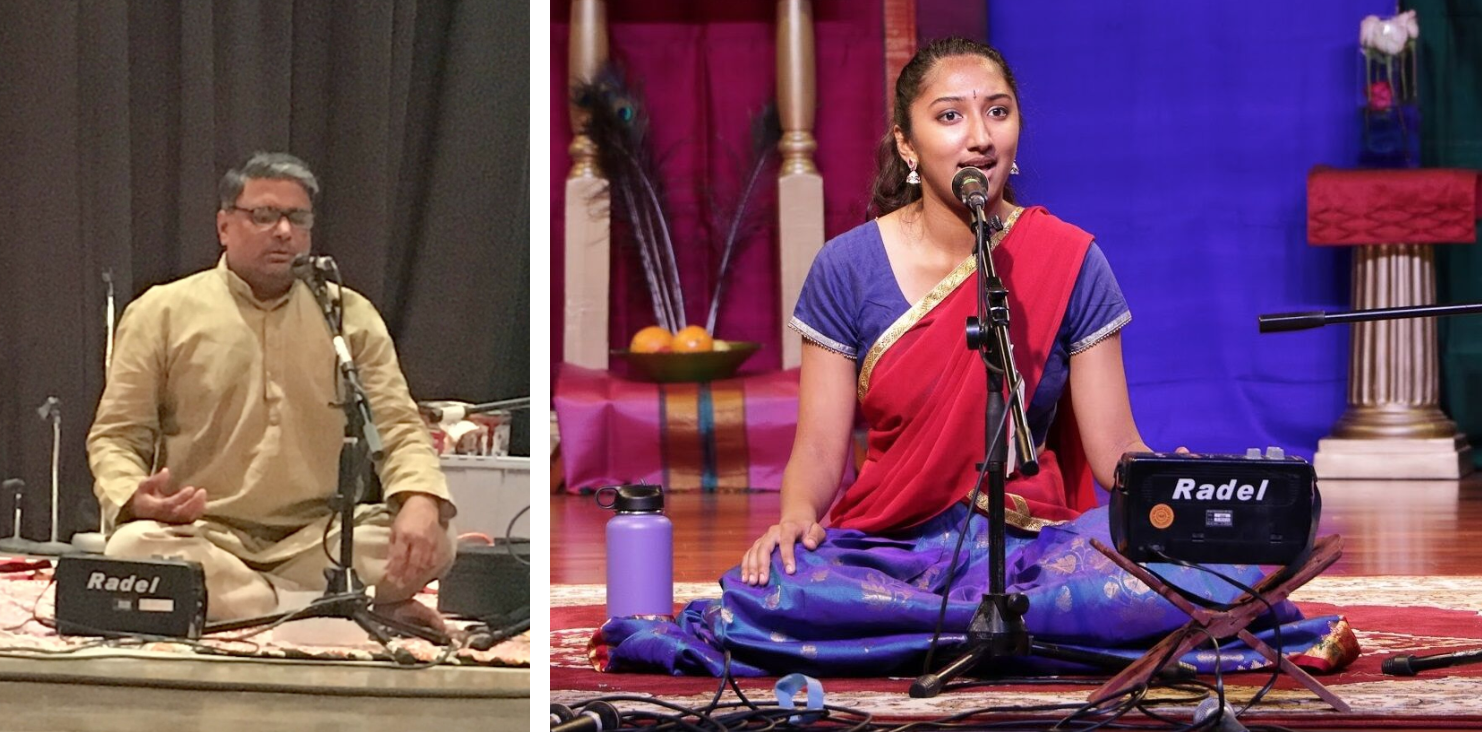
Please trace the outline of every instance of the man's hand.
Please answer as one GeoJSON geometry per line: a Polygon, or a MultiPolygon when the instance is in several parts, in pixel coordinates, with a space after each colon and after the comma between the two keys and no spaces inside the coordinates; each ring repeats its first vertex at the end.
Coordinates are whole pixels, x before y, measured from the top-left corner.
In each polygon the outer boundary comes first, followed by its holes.
{"type": "Polygon", "coordinates": [[[135,519],[152,520],[167,524],[189,524],[204,517],[207,505],[207,496],[204,490],[189,485],[174,491],[170,486],[169,469],[165,468],[140,482],[138,488],[125,507],[125,512],[135,519]]]}
{"type": "Polygon", "coordinates": [[[384,582],[414,593],[430,578],[432,573],[445,561],[444,539],[447,529],[441,522],[439,499],[427,494],[413,493],[404,500],[392,523],[388,560],[384,582]]]}

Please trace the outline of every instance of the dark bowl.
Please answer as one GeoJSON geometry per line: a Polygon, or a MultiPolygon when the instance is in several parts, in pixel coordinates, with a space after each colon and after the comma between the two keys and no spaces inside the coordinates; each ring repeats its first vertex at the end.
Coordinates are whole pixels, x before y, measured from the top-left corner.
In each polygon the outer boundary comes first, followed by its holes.
{"type": "Polygon", "coordinates": [[[611,351],[629,363],[636,379],[662,383],[702,382],[731,378],[743,363],[761,347],[757,342],[728,341],[729,350],[687,353],[637,353],[626,350],[611,351]]]}

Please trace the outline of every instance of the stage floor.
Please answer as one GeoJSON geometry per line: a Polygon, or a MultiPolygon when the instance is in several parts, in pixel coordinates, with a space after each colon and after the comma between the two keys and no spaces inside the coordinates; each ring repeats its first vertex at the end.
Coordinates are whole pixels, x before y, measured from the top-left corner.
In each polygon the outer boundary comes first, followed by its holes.
{"type": "MultiPolygon", "coordinates": [[[[0,703],[6,710],[0,729],[49,730],[260,730],[265,728],[345,730],[520,730],[529,728],[529,639],[526,633],[486,651],[463,650],[447,659],[440,648],[416,639],[393,641],[405,659],[422,662],[406,666],[391,661],[380,647],[346,620],[320,619],[293,621],[279,629],[233,631],[205,637],[200,642],[101,640],[84,636],[60,636],[36,620],[54,616],[52,569],[43,567],[0,575],[0,703]],[[313,645],[334,638],[339,645],[313,645]],[[361,636],[361,642],[352,641],[347,632],[361,636]]],[[[435,597],[419,598],[433,606],[435,597]]]]}
{"type": "MultiPolygon", "coordinates": [[[[1321,606],[1354,607],[1354,615],[1378,619],[1401,602],[1411,587],[1431,614],[1446,611],[1474,620],[1482,602],[1482,476],[1459,481],[1324,481],[1321,486],[1324,502],[1321,533],[1344,536],[1344,556],[1309,588],[1297,592],[1292,599],[1321,606]]],[[[717,576],[734,565],[753,540],[776,519],[780,504],[776,493],[754,494],[672,495],[668,512],[675,525],[675,581],[692,595],[713,596],[717,576]]],[[[552,496],[551,571],[553,609],[567,607],[560,621],[569,626],[587,626],[576,605],[600,605],[605,571],[602,527],[611,514],[596,507],[590,497],[552,496]]],[[[1482,699],[1482,680],[1471,673],[1478,665],[1466,667],[1468,679],[1453,679],[1458,685],[1428,701],[1420,685],[1402,702],[1430,708],[1423,719],[1404,714],[1389,729],[1453,729],[1477,725],[1481,709],[1472,699],[1482,699]],[[1432,703],[1455,710],[1453,717],[1433,707],[1432,703]]],[[[1345,693],[1375,697],[1362,705],[1378,712],[1388,696],[1397,696],[1388,677],[1363,673],[1365,685],[1345,686],[1345,693]]],[[[1384,632],[1364,639],[1363,628],[1356,625],[1366,654],[1391,655],[1384,632]]],[[[599,693],[576,685],[564,692],[553,677],[553,698],[572,701],[599,693]]],[[[606,676],[613,690],[641,691],[641,676],[606,676]]],[[[1462,634],[1469,648],[1482,645],[1471,632],[1462,634]]],[[[553,635],[553,664],[558,664],[557,638],[553,635]]],[[[1242,677],[1228,682],[1243,687],[1251,681],[1242,677]]],[[[1253,716],[1248,723],[1272,721],[1253,716]]],[[[570,665],[581,661],[570,652],[570,665]]],[[[1310,718],[1316,725],[1324,714],[1310,718]]]]}
{"type": "MultiPolygon", "coordinates": [[[[68,662],[28,660],[14,663],[0,663],[0,704],[5,710],[0,729],[33,731],[110,730],[121,732],[260,732],[264,730],[353,730],[357,732],[402,732],[423,729],[445,732],[529,729],[529,672],[525,669],[442,669],[465,678],[450,682],[448,674],[430,673],[424,680],[458,687],[477,682],[516,692],[502,698],[386,696],[371,672],[361,674],[370,683],[356,694],[336,693],[248,691],[254,684],[239,682],[257,672],[236,669],[219,689],[199,690],[115,685],[122,681],[133,682],[156,671],[149,662],[110,663],[98,677],[68,662]]],[[[282,680],[313,681],[319,672],[306,667],[287,668],[280,666],[266,670],[282,680]]],[[[415,674],[424,672],[381,669],[382,674],[415,674]]]]}
{"type": "MultiPolygon", "coordinates": [[[[1320,534],[1338,533],[1344,537],[1344,555],[1326,574],[1331,575],[1445,576],[1482,574],[1482,475],[1475,474],[1462,481],[1323,481],[1320,486],[1324,506],[1320,534]]],[[[675,582],[711,582],[739,561],[746,548],[779,517],[778,493],[670,494],[667,512],[674,524],[675,582]]],[[[553,495],[551,509],[551,584],[600,584],[605,578],[604,525],[612,513],[599,509],[591,496],[553,495]]]]}

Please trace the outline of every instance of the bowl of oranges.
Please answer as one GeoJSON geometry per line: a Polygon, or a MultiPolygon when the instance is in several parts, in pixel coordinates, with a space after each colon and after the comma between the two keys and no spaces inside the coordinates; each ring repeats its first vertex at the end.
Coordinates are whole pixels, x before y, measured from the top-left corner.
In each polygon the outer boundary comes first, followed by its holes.
{"type": "Polygon", "coordinates": [[[730,378],[749,357],[759,349],[759,343],[715,339],[701,326],[693,325],[672,333],[661,326],[648,326],[637,332],[631,340],[627,350],[616,350],[612,352],[628,362],[637,377],[658,383],[701,382],[730,378]]]}

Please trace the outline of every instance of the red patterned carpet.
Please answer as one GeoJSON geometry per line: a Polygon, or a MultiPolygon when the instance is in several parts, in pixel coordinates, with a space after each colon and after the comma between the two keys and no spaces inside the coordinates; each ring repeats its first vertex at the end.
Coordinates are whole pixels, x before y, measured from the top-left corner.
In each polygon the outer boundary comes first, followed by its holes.
{"type": "MultiPolygon", "coordinates": [[[[1482,663],[1429,671],[1408,679],[1381,674],[1380,661],[1400,653],[1427,655],[1482,648],[1482,577],[1319,577],[1292,596],[1308,615],[1345,615],[1359,637],[1363,655],[1342,673],[1318,678],[1352,706],[1353,715],[1338,714],[1293,680],[1282,678],[1273,692],[1241,718],[1252,723],[1286,724],[1306,728],[1385,728],[1482,729],[1482,663]]],[[[717,680],[649,675],[597,674],[586,662],[587,641],[603,618],[603,588],[599,585],[557,585],[552,587],[551,701],[571,703],[606,694],[645,694],[687,706],[705,706],[716,692],[717,680]]],[[[910,699],[906,693],[911,679],[823,679],[827,703],[867,710],[886,720],[928,720],[980,707],[1081,702],[1090,690],[1077,685],[979,687],[929,700],[910,699]]],[[[1226,675],[1226,690],[1232,702],[1243,704],[1268,678],[1267,671],[1226,675]]],[[[748,696],[770,700],[775,679],[747,679],[739,683],[748,696]]],[[[677,600],[715,595],[714,584],[676,584],[677,600]]],[[[1157,705],[1159,710],[1188,719],[1194,705],[1157,705]]]]}

